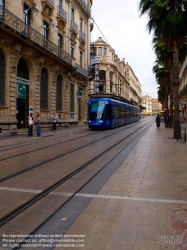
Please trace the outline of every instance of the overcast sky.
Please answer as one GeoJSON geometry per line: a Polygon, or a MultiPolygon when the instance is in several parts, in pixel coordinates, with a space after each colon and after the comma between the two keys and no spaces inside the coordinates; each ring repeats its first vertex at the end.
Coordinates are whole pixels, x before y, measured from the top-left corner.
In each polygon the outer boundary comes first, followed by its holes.
{"type": "Polygon", "coordinates": [[[95,22],[93,31],[91,33],[91,41],[93,42],[101,36],[104,40],[111,45],[120,59],[125,58],[125,61],[129,63],[142,86],[142,95],[149,95],[154,98],[157,98],[157,89],[158,85],[156,83],[154,73],[153,75],[152,70],[156,57],[152,48],[152,37],[146,29],[147,17],[145,16],[140,17],[139,15],[138,6],[139,0],[93,0],[92,11],[92,16],[95,22]],[[101,31],[104,34],[102,36],[101,31]],[[96,24],[98,25],[99,29],[97,27],[96,24]]]}

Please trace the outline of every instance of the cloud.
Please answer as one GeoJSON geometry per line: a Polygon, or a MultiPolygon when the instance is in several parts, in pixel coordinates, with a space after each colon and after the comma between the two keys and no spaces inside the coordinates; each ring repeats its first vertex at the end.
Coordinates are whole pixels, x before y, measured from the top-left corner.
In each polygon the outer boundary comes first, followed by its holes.
{"type": "Polygon", "coordinates": [[[129,64],[138,78],[142,86],[142,95],[147,94],[153,97],[157,98],[157,86],[154,75],[152,72],[152,70],[156,57],[152,48],[152,37],[148,33],[146,28],[147,22],[147,17],[143,15],[140,19],[140,14],[138,10],[138,3],[134,0],[94,0],[92,8],[92,16],[95,22],[94,28],[91,34],[91,38],[92,42],[96,40],[101,36],[108,42],[122,60],[123,57],[129,64]],[[97,27],[98,24],[99,30],[97,27]],[[99,28],[101,31],[100,33],[99,28]]]}

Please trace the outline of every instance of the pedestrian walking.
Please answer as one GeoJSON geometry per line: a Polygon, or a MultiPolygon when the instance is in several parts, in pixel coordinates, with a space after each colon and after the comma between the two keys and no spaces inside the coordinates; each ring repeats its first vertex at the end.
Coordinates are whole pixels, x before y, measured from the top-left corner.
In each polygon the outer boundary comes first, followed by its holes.
{"type": "Polygon", "coordinates": [[[56,125],[58,121],[58,117],[56,113],[54,112],[53,111],[52,122],[53,126],[53,130],[56,131],[56,125]]]}
{"type": "Polygon", "coordinates": [[[37,114],[35,123],[36,127],[36,130],[37,136],[41,136],[40,122],[40,118],[39,114],[37,114]]]}
{"type": "Polygon", "coordinates": [[[165,128],[168,128],[169,126],[169,124],[170,118],[168,114],[167,114],[164,116],[165,128]]]}
{"type": "Polygon", "coordinates": [[[31,112],[30,115],[28,117],[28,137],[31,136],[33,136],[33,115],[31,112]]]}
{"type": "Polygon", "coordinates": [[[156,126],[159,127],[160,127],[160,116],[161,115],[157,114],[156,118],[155,122],[156,120],[156,126]]]}

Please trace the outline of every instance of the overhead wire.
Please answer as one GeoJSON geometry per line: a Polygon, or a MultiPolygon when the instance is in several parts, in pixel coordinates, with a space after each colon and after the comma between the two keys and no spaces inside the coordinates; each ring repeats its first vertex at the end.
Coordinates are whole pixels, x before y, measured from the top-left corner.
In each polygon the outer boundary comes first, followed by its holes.
{"type": "Polygon", "coordinates": [[[109,43],[105,37],[101,30],[93,18],[94,17],[91,17],[93,21],[102,35],[106,42],[109,44],[109,43]]]}

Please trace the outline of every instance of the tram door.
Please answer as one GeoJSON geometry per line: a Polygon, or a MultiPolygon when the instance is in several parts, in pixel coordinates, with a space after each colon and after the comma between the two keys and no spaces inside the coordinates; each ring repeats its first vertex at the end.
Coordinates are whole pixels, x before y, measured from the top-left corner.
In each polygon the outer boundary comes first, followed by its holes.
{"type": "Polygon", "coordinates": [[[27,119],[29,114],[29,73],[27,65],[24,59],[22,58],[21,57],[18,63],[17,74],[17,105],[16,114],[18,123],[17,124],[17,129],[29,127],[28,126],[27,122],[28,123],[27,119]]]}

